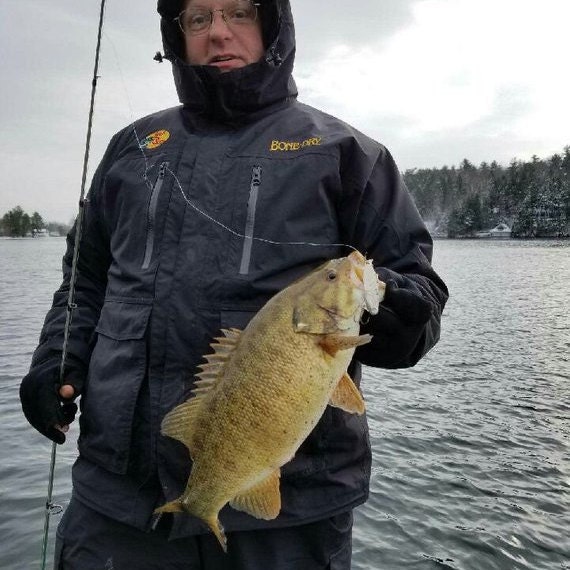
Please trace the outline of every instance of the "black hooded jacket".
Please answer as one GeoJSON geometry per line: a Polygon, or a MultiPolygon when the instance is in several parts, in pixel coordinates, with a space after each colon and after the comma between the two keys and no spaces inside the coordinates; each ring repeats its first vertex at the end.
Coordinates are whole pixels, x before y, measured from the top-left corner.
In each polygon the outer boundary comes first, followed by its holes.
{"type": "MultiPolygon", "coordinates": [[[[348,254],[349,250],[337,244],[351,244],[372,259],[382,279],[393,278],[400,287],[413,291],[431,303],[434,312],[427,324],[401,324],[386,332],[387,308],[370,319],[365,329],[375,335],[372,343],[358,350],[350,372],[357,384],[360,380],[360,363],[388,368],[412,366],[436,343],[447,290],[430,265],[432,241],[386,148],[339,120],[297,101],[292,73],[295,49],[294,29],[288,1],[262,0],[260,10],[267,55],[259,62],[224,74],[213,68],[187,65],[181,58],[182,38],[174,19],[181,9],[181,2],[159,0],[165,56],[171,61],[182,106],[146,116],[114,136],[93,180],[87,202],[78,269],[76,304],[68,348],[71,358],[82,362],[89,370],[82,401],[80,455],[72,471],[76,498],[110,517],[141,528],[150,528],[154,508],[181,495],[191,467],[186,448],[176,441],[159,435],[163,415],[186,398],[193,387],[196,369],[220,328],[242,328],[273,294],[326,260],[348,254]]],[[[226,530],[288,525],[322,518],[364,502],[368,493],[371,457],[366,419],[329,406],[320,422],[290,463],[282,468],[282,512],[275,521],[261,521],[227,507],[220,514],[226,530]]],[[[74,236],[72,231],[64,261],[64,281],[47,316],[32,366],[37,366],[61,353],[74,236]]],[[[203,525],[188,515],[175,515],[173,537],[205,531],[203,525]]]]}

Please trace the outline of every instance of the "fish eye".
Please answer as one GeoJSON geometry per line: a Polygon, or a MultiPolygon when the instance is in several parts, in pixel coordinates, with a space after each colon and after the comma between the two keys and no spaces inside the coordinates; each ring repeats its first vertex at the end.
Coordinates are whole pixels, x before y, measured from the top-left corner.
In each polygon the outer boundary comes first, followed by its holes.
{"type": "Polygon", "coordinates": [[[326,277],[328,281],[333,281],[335,280],[337,276],[337,272],[333,270],[329,270],[326,277]]]}

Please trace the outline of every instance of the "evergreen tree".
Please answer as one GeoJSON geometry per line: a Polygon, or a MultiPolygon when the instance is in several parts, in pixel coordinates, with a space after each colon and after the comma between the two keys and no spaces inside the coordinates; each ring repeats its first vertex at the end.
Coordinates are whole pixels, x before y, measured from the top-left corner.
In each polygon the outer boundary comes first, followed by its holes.
{"type": "Polygon", "coordinates": [[[25,237],[31,229],[31,223],[30,216],[24,212],[20,206],[17,206],[4,215],[2,220],[4,232],[9,236],[14,237],[25,237]]]}
{"type": "Polygon", "coordinates": [[[44,229],[45,228],[45,224],[42,217],[38,212],[34,212],[30,220],[32,232],[37,232],[44,229]]]}

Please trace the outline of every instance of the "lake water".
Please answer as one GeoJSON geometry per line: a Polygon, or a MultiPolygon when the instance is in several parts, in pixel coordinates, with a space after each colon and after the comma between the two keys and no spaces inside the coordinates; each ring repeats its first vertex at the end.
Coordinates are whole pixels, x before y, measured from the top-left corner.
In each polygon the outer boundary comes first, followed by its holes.
{"type": "MultiPolygon", "coordinates": [[[[441,343],[415,368],[402,371],[366,370],[363,387],[368,409],[374,460],[370,499],[355,515],[353,569],[562,570],[570,567],[570,242],[548,241],[437,241],[434,264],[449,286],[452,295],[445,312],[441,343]]],[[[51,445],[28,426],[20,410],[17,386],[25,373],[53,292],[59,284],[64,239],[48,238],[35,240],[0,240],[0,415],[4,429],[0,445],[0,569],[31,570],[39,567],[44,509],[51,445]]],[[[59,447],[54,500],[65,505],[70,494],[70,468],[75,456],[74,444],[59,447]]],[[[50,559],[55,527],[60,517],[54,516],[51,523],[50,559]]],[[[73,427],[70,440],[78,435],[73,427]]]]}

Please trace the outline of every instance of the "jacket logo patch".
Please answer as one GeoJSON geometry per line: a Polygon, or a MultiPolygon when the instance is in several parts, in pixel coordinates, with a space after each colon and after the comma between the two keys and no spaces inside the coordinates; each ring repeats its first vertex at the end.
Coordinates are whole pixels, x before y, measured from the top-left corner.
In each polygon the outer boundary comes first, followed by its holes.
{"type": "Polygon", "coordinates": [[[155,149],[162,145],[170,138],[170,132],[166,130],[160,130],[152,133],[145,138],[140,142],[140,147],[144,149],[151,150],[155,149]]]}
{"type": "Polygon", "coordinates": [[[283,141],[273,140],[271,141],[270,150],[271,152],[275,152],[279,151],[284,152],[296,151],[308,148],[308,147],[319,146],[321,145],[322,137],[313,137],[302,141],[283,141]]]}

